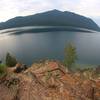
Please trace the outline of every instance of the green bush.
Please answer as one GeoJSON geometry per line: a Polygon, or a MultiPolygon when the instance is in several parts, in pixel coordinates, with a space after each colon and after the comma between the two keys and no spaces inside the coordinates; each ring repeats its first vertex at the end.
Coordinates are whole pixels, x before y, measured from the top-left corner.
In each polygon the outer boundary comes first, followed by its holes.
{"type": "Polygon", "coordinates": [[[0,64],[0,76],[4,75],[6,72],[6,65],[2,64],[0,64]]]}
{"type": "Polygon", "coordinates": [[[74,64],[77,59],[76,49],[75,46],[70,43],[70,45],[69,43],[67,47],[65,47],[65,55],[64,62],[65,66],[69,68],[70,70],[72,66],[72,64],[74,64]]]}
{"type": "Polygon", "coordinates": [[[6,64],[8,67],[12,67],[16,65],[17,63],[17,62],[16,58],[11,55],[9,54],[11,53],[7,53],[6,58],[6,64]]]}
{"type": "Polygon", "coordinates": [[[46,80],[49,80],[51,78],[52,74],[51,72],[47,72],[46,74],[46,78],[45,76],[46,80]]]}

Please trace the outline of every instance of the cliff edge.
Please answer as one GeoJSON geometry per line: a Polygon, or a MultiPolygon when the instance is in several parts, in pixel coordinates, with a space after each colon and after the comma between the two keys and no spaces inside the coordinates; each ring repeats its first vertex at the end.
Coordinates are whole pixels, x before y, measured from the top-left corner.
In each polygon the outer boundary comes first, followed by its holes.
{"type": "MultiPolygon", "coordinates": [[[[70,72],[66,69],[65,69],[64,65],[57,61],[50,61],[46,60],[46,61],[35,63],[30,67],[25,70],[21,71],[20,73],[16,73],[15,70],[17,68],[9,68],[8,70],[8,74],[1,78],[0,81],[0,100],[100,100],[100,78],[91,79],[87,79],[82,76],[81,73],[75,72],[75,73],[70,72]]],[[[19,65],[17,64],[16,66],[18,67],[19,65]]]]}

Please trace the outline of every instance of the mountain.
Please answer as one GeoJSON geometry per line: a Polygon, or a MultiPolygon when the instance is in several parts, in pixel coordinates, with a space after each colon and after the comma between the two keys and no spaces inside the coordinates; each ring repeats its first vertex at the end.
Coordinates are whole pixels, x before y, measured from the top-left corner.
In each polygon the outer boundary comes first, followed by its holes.
{"type": "Polygon", "coordinates": [[[14,28],[16,27],[31,26],[70,26],[75,27],[84,28],[97,31],[100,31],[100,29],[98,25],[91,19],[77,14],[71,12],[65,11],[64,12],[57,10],[50,10],[52,11],[43,12],[45,13],[40,13],[33,15],[23,17],[21,16],[13,18],[5,22],[1,23],[0,24],[0,29],[14,28]]]}

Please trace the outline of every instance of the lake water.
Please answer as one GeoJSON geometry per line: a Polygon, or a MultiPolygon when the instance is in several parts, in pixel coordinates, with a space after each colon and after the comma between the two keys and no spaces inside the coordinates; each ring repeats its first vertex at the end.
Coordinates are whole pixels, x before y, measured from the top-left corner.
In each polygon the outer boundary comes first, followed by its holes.
{"type": "MultiPolygon", "coordinates": [[[[23,28],[19,29],[19,30],[13,29],[13,31],[9,30],[6,30],[0,31],[0,59],[2,59],[3,60],[7,52],[9,52],[16,56],[18,60],[24,63],[28,64],[32,64],[33,61],[40,59],[56,59],[63,60],[64,56],[64,48],[67,44],[71,42],[72,43],[76,46],[77,50],[78,60],[77,62],[79,63],[86,64],[100,64],[100,33],[98,32],[88,33],[90,32],[74,32],[64,31],[40,32],[39,33],[37,32],[30,33],[30,31],[28,32],[29,31],[23,32],[27,34],[14,34],[13,35],[14,31],[18,32],[20,29],[22,32],[23,28]]],[[[26,28],[25,28],[26,30],[28,29],[26,28]]],[[[31,28],[32,30],[32,27],[31,28]]]]}

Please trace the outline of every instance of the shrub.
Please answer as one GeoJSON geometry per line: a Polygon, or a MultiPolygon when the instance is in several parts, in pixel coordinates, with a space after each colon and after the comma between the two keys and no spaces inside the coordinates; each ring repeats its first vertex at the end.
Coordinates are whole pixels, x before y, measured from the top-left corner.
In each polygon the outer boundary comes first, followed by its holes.
{"type": "Polygon", "coordinates": [[[93,79],[94,77],[94,69],[92,68],[88,68],[83,70],[83,74],[86,79],[93,79]]]}
{"type": "Polygon", "coordinates": [[[51,72],[47,72],[46,75],[46,80],[49,80],[51,78],[52,74],[51,72]]]}
{"type": "Polygon", "coordinates": [[[6,65],[2,64],[0,64],[0,76],[4,75],[6,72],[6,65]]]}
{"type": "Polygon", "coordinates": [[[10,55],[10,53],[7,53],[6,58],[6,65],[10,67],[12,67],[16,65],[17,63],[17,62],[16,58],[10,55]]]}
{"type": "Polygon", "coordinates": [[[64,62],[65,66],[67,66],[70,70],[72,66],[72,64],[74,64],[77,59],[76,49],[75,46],[70,43],[70,45],[69,43],[67,47],[65,47],[65,55],[64,62]]]}

